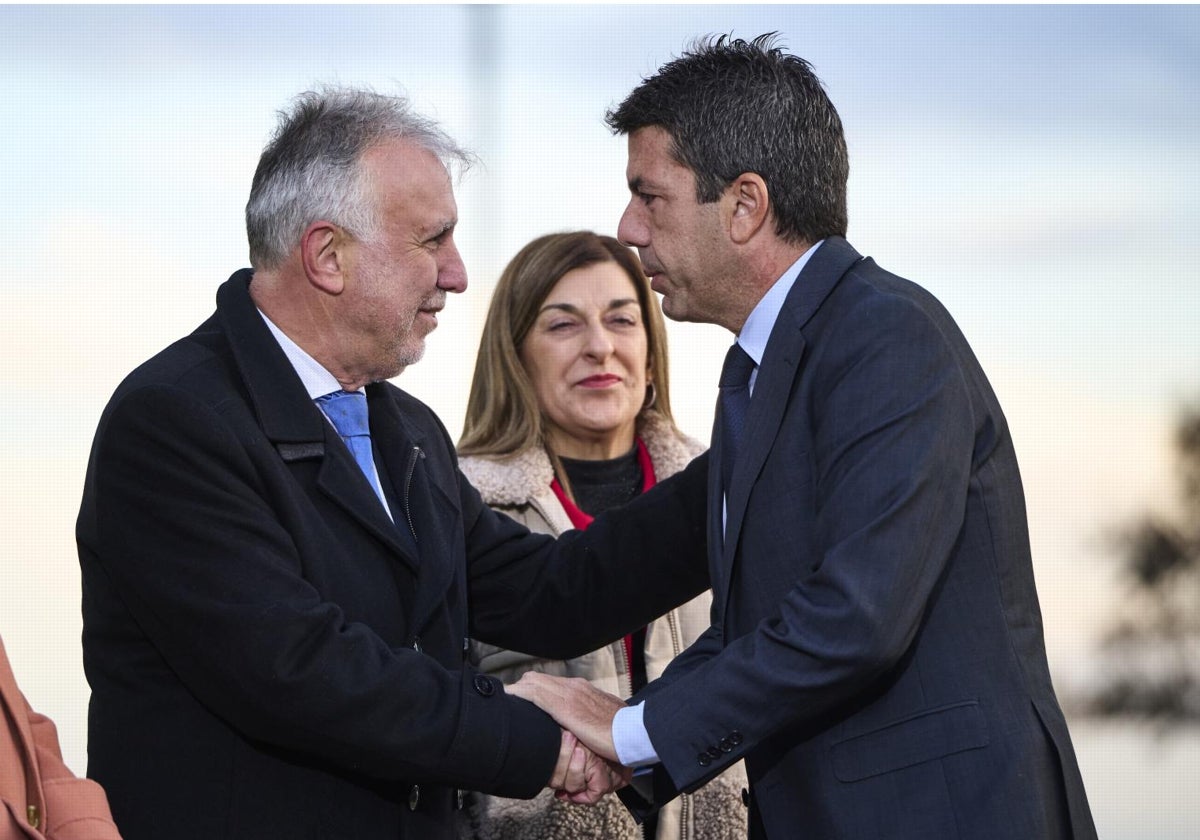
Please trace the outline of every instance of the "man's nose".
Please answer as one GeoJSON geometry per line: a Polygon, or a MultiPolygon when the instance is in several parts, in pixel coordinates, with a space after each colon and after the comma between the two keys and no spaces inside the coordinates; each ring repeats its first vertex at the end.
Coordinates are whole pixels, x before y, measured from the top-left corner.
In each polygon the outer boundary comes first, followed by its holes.
{"type": "Polygon", "coordinates": [[[451,241],[443,246],[444,255],[439,266],[437,287],[445,291],[455,293],[463,293],[467,288],[468,284],[467,275],[464,264],[456,246],[451,241]]]}
{"type": "Polygon", "coordinates": [[[641,216],[640,208],[636,207],[635,200],[631,198],[624,211],[618,224],[617,235],[620,242],[631,247],[645,247],[649,245],[648,228],[641,216]]]}

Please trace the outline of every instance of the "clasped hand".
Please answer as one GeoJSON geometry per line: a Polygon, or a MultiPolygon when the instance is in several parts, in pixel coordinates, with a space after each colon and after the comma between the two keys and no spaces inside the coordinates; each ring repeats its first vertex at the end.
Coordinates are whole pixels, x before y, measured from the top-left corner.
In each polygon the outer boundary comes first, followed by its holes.
{"type": "Polygon", "coordinates": [[[546,712],[564,729],[558,762],[548,785],[560,800],[583,804],[594,804],[604,795],[628,785],[634,771],[619,764],[611,734],[613,716],[624,704],[621,699],[597,689],[584,679],[555,677],[535,672],[526,672],[518,682],[507,687],[507,692],[533,703],[546,712]]]}

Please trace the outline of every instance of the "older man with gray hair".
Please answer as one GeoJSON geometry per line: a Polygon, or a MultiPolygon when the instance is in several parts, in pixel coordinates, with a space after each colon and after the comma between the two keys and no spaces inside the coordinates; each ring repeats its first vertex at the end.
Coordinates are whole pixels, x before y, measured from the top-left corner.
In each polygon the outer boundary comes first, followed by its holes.
{"type": "Polygon", "coordinates": [[[88,773],[108,789],[115,819],[127,839],[451,838],[459,789],[528,798],[549,785],[564,799],[587,802],[627,781],[627,774],[588,752],[542,712],[466,662],[468,636],[558,659],[575,656],[620,636],[707,587],[703,558],[705,460],[616,516],[555,542],[490,511],[458,471],[450,437],[428,407],[386,381],[420,359],[448,295],[466,289],[466,273],[454,241],[457,218],[450,169],[469,162],[467,153],[402,99],[358,90],[332,89],[301,95],[261,157],[246,210],[251,263],[219,287],[213,317],[128,375],[107,405],[96,432],[77,529],[83,584],[84,664],[91,688],[88,773]],[[651,555],[671,586],[631,586],[651,555]]]}

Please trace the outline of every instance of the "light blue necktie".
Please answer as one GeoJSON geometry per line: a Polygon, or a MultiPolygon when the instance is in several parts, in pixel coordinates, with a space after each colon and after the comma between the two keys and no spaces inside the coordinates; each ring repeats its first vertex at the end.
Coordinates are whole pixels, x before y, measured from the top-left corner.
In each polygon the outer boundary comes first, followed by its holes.
{"type": "Polygon", "coordinates": [[[367,399],[363,393],[340,390],[322,396],[315,399],[318,405],[333,424],[386,509],[388,505],[380,492],[372,451],[372,445],[369,431],[367,399]]]}

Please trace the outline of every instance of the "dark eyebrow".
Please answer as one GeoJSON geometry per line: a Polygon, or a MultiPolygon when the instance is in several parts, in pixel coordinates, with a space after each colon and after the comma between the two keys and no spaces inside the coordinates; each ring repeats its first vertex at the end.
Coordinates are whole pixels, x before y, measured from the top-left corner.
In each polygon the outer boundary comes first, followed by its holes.
{"type": "Polygon", "coordinates": [[[637,194],[641,192],[644,185],[642,177],[638,176],[629,181],[629,189],[631,193],[637,194]]]}
{"type": "MultiPolygon", "coordinates": [[[[582,314],[580,310],[572,304],[566,303],[551,303],[543,306],[539,312],[540,314],[549,310],[556,310],[576,315],[582,314]]],[[[634,298],[613,299],[607,306],[606,311],[622,308],[631,304],[639,306],[639,302],[634,298]]]]}
{"type": "Polygon", "coordinates": [[[640,305],[636,298],[623,298],[621,299],[615,299],[610,302],[608,308],[609,310],[621,308],[630,305],[640,305]]]}

